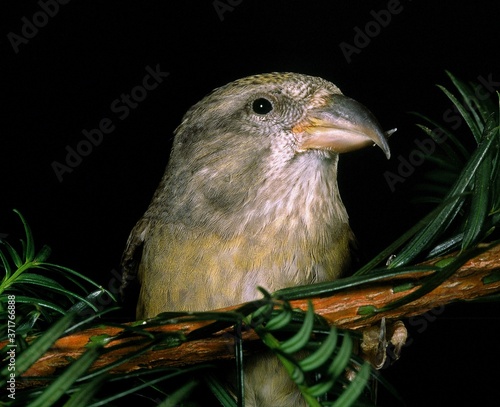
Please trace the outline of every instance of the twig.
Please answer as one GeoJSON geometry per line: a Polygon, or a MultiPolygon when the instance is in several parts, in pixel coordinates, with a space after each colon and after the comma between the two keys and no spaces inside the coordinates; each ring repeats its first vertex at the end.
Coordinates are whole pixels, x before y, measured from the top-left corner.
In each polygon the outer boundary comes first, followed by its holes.
{"type": "MultiPolygon", "coordinates": [[[[341,328],[355,330],[372,325],[384,317],[390,320],[394,320],[422,314],[429,310],[452,302],[474,299],[500,293],[500,244],[490,248],[468,261],[450,278],[431,292],[412,302],[385,313],[377,313],[367,318],[359,313],[360,307],[369,306],[380,308],[400,298],[417,289],[420,281],[430,273],[415,272],[405,273],[370,286],[343,291],[327,298],[314,298],[313,303],[315,311],[331,323],[341,328]],[[393,287],[412,280],[412,288],[404,291],[394,290],[393,287]]],[[[166,349],[148,350],[134,358],[112,369],[109,373],[124,373],[146,368],[165,366],[171,367],[231,358],[233,357],[234,333],[230,327],[206,338],[185,342],[179,346],[166,349]]],[[[37,385],[37,377],[53,375],[58,369],[66,366],[85,351],[85,346],[93,336],[104,335],[115,336],[124,330],[119,327],[106,327],[86,330],[57,340],[50,350],[25,372],[23,387],[37,385]]],[[[108,346],[123,345],[103,355],[93,364],[92,369],[103,367],[138,350],[137,337],[130,337],[113,340],[108,346]]],[[[214,321],[182,322],[146,328],[153,333],[180,331],[187,334],[214,321]]],[[[253,330],[249,329],[241,333],[247,353],[257,343],[258,337],[253,330]]],[[[292,307],[307,309],[307,300],[291,301],[292,307]]],[[[233,310],[238,307],[230,307],[223,311],[233,310]]]]}

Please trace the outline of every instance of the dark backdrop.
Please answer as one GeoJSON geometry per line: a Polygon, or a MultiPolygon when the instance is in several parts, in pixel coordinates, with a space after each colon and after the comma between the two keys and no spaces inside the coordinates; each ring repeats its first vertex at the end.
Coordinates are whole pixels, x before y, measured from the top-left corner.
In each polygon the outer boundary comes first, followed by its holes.
{"type": "MultiPolygon", "coordinates": [[[[386,129],[397,127],[398,131],[391,141],[392,159],[388,162],[378,150],[370,149],[342,156],[339,183],[365,259],[376,253],[422,216],[429,208],[410,203],[417,194],[414,189],[428,165],[417,165],[391,188],[383,175],[388,171],[398,174],[400,162],[416,149],[415,140],[425,139],[410,111],[418,111],[442,122],[451,106],[434,84],[451,86],[444,70],[449,70],[464,80],[484,80],[492,90],[500,90],[498,2],[494,1],[440,2],[409,1],[268,1],[230,0],[195,2],[67,1],[62,4],[49,0],[2,3],[0,13],[1,88],[2,110],[0,145],[1,185],[0,234],[15,239],[23,234],[12,208],[18,208],[31,224],[37,244],[49,244],[53,250],[52,261],[73,268],[92,277],[105,286],[115,282],[120,256],[129,232],[147,206],[166,165],[173,131],[186,110],[213,88],[243,76],[270,71],[294,71],[323,77],[337,84],[345,94],[367,105],[386,129]],[[148,68],[160,72],[156,89],[140,90],[148,68]],[[131,94],[138,100],[127,107],[124,95],[131,94]],[[101,138],[91,130],[101,126],[107,131],[101,138]],[[85,131],[93,134],[95,146],[86,142],[85,131]],[[80,151],[80,159],[69,151],[80,151]]],[[[410,406],[433,405],[499,405],[497,377],[493,372],[500,359],[495,333],[499,326],[498,305],[453,304],[408,324],[412,340],[400,360],[383,374],[397,388],[410,406]]],[[[394,404],[382,391],[383,405],[394,404]]],[[[458,131],[467,134],[463,125],[458,131]]]]}

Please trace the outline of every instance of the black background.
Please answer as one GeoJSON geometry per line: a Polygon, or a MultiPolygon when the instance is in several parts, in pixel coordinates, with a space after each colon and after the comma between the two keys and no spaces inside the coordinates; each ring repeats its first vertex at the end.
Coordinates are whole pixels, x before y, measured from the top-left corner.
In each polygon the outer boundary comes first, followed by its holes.
{"type": "MultiPolygon", "coordinates": [[[[497,1],[453,2],[393,1],[398,10],[382,28],[372,13],[387,9],[388,1],[349,2],[345,1],[224,1],[230,8],[218,13],[212,1],[97,2],[74,0],[60,7],[27,42],[12,46],[12,33],[22,35],[23,25],[42,9],[37,1],[3,2],[0,11],[1,88],[2,110],[0,145],[1,191],[0,208],[0,233],[14,239],[22,236],[20,225],[11,209],[18,208],[27,219],[39,244],[49,244],[53,250],[52,261],[89,275],[103,285],[114,284],[120,257],[130,229],[146,208],[167,163],[172,134],[187,109],[214,88],[246,75],[271,71],[293,71],[319,76],[334,82],[346,94],[368,106],[386,129],[397,127],[398,131],[391,141],[392,159],[387,162],[380,150],[369,149],[341,156],[339,184],[365,259],[378,252],[421,217],[429,208],[410,203],[417,193],[413,189],[428,165],[421,165],[392,191],[384,178],[385,171],[398,172],[398,157],[408,158],[415,147],[415,141],[426,137],[414,124],[421,121],[408,113],[414,110],[440,121],[451,104],[434,84],[451,85],[445,73],[447,69],[465,81],[491,77],[499,91],[499,9],[497,1]],[[103,118],[109,118],[116,127],[70,172],[62,174],[61,183],[52,166],[55,161],[66,165],[67,146],[74,148],[85,139],[81,131],[95,129],[103,118]],[[157,67],[170,75],[122,120],[111,109],[112,102],[142,83],[146,66],[157,67]],[[371,39],[347,60],[339,44],[355,45],[356,26],[362,31],[370,21],[371,39]]],[[[402,360],[383,372],[410,406],[433,405],[500,405],[497,368],[500,358],[497,342],[499,305],[458,304],[409,322],[411,345],[404,349],[402,360]]],[[[396,403],[382,391],[380,404],[390,406],[396,403]]],[[[463,125],[457,133],[468,135],[463,125]]]]}

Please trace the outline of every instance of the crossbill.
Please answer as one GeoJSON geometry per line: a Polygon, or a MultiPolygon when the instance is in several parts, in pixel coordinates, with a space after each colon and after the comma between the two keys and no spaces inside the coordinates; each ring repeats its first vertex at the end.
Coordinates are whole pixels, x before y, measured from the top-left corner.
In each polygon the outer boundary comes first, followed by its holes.
{"type": "MultiPolygon", "coordinates": [[[[123,270],[132,275],[137,267],[141,287],[137,307],[137,318],[149,318],[166,311],[204,311],[242,303],[259,298],[258,285],[271,292],[282,288],[338,279],[349,266],[354,238],[337,184],[338,154],[376,144],[389,159],[390,153],[385,135],[374,116],[361,104],[343,95],[337,86],[321,78],[293,73],[269,73],[239,79],[215,90],[188,110],[177,129],[165,173],[145,213],[132,230],[123,257],[123,270]]],[[[245,370],[245,406],[299,406],[305,404],[295,386],[272,356],[265,355],[248,360],[245,370]]]]}

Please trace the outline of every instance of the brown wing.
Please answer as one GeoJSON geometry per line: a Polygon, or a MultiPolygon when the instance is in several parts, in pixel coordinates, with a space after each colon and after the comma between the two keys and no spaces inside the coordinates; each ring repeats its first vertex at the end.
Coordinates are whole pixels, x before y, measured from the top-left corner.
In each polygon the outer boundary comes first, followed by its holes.
{"type": "Polygon", "coordinates": [[[146,218],[141,218],[136,224],[129,235],[124,252],[122,256],[121,263],[122,279],[120,289],[120,294],[123,300],[125,289],[131,281],[136,280],[137,277],[138,267],[141,260],[144,241],[150,227],[150,220],[146,218]]]}

